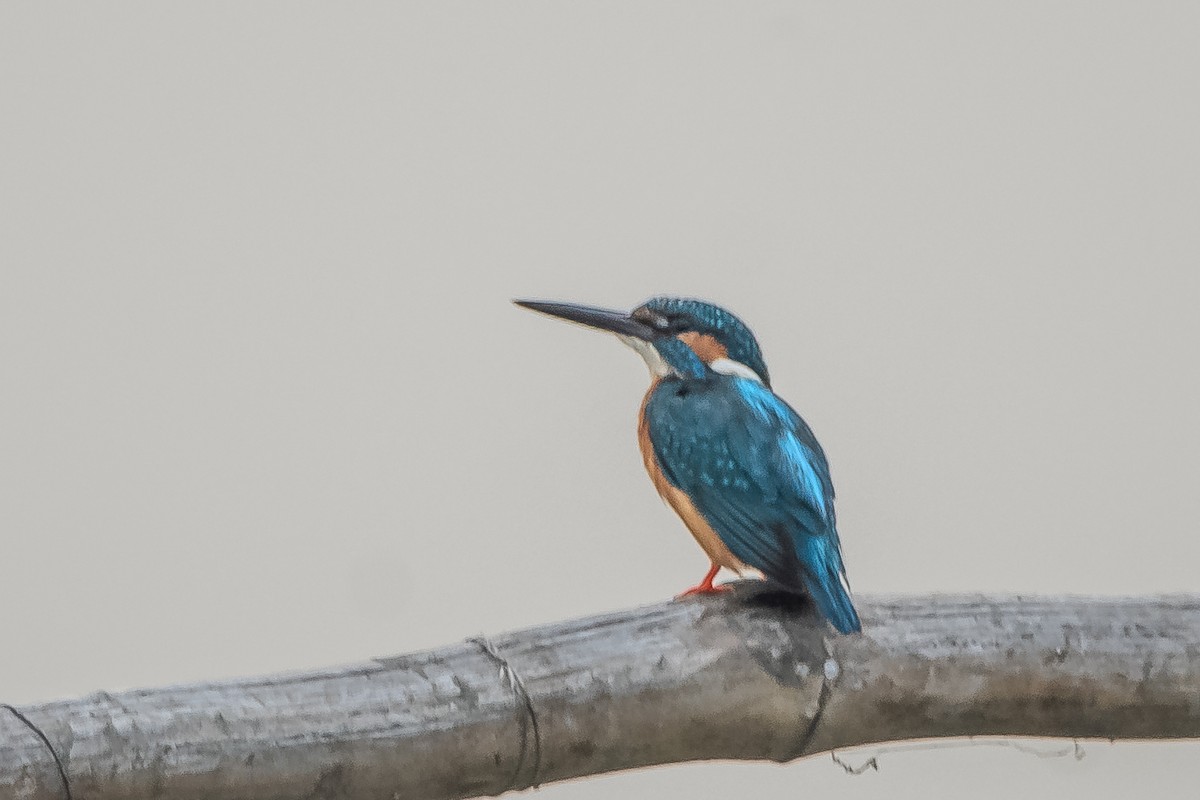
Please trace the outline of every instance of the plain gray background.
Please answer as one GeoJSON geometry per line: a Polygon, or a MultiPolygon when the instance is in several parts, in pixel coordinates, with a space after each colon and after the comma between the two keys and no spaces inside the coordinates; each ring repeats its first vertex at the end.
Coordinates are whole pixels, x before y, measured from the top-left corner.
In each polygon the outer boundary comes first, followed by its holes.
{"type": "MultiPolygon", "coordinates": [[[[758,331],[779,392],[804,413],[830,453],[851,580],[858,592],[1138,593],[1200,591],[1198,291],[1200,287],[1200,11],[1194,3],[914,2],[895,3],[143,4],[5,4],[0,10],[0,530],[1,701],[20,703],[92,692],[319,666],[450,643],[463,637],[662,600],[700,579],[707,562],[643,476],[633,430],[646,368],[614,340],[516,310],[508,299],[526,295],[629,307],[657,292],[703,296],[730,306],[758,331]]],[[[545,798],[659,797],[1118,798],[1165,786],[1159,797],[1196,796],[1198,745],[1084,744],[1086,758],[1045,758],[990,744],[885,754],[880,771],[852,779],[823,757],[789,766],[700,763],[547,787],[545,798]]]]}

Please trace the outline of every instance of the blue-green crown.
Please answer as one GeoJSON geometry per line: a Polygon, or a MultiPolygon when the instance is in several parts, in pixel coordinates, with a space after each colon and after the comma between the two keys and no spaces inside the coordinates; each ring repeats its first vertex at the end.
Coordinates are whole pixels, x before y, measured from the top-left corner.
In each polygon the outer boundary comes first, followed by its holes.
{"type": "Polygon", "coordinates": [[[756,339],[749,327],[733,313],[716,305],[695,299],[668,297],[654,297],[642,304],[633,314],[652,312],[665,318],[670,330],[679,332],[692,331],[712,336],[726,348],[730,359],[744,364],[756,373],[765,385],[770,386],[769,374],[756,339]]]}

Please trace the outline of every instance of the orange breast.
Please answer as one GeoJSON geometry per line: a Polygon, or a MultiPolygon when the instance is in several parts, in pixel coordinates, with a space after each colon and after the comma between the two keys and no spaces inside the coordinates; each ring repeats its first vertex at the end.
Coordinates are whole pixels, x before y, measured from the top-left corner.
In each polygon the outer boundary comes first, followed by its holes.
{"type": "Polygon", "coordinates": [[[732,570],[740,574],[748,567],[735,557],[696,508],[686,493],[671,485],[660,468],[651,441],[645,413],[647,402],[659,382],[655,381],[645,396],[639,411],[638,440],[643,462],[653,484],[660,495],[680,517],[713,563],[732,570]]]}

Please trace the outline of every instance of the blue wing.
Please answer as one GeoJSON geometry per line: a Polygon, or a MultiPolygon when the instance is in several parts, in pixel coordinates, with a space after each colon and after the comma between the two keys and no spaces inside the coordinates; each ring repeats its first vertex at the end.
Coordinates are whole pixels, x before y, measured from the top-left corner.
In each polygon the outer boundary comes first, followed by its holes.
{"type": "Polygon", "coordinates": [[[735,556],[785,587],[807,590],[823,614],[843,633],[861,629],[849,595],[835,521],[833,488],[825,455],[809,427],[794,410],[759,382],[740,377],[711,374],[702,379],[662,380],[647,402],[645,412],[648,431],[659,466],[670,483],[687,494],[701,514],[735,556]]]}

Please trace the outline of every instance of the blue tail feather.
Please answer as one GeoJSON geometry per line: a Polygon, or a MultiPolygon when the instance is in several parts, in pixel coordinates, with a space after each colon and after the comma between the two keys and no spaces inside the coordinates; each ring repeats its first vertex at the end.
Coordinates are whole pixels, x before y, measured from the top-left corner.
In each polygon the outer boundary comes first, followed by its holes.
{"type": "Polygon", "coordinates": [[[821,614],[828,619],[839,632],[844,634],[861,631],[861,624],[846,586],[841,556],[837,542],[822,538],[813,538],[801,546],[800,560],[804,566],[806,587],[821,614]]]}

